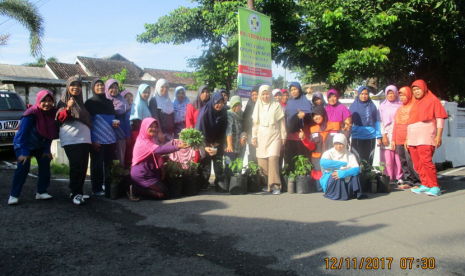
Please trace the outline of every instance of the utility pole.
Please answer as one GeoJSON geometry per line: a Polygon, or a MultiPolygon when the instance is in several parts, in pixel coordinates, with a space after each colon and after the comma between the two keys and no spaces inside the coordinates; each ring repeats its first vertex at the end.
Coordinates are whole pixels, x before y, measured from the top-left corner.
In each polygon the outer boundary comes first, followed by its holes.
{"type": "Polygon", "coordinates": [[[254,10],[254,0],[248,0],[247,7],[248,9],[253,10],[254,10]]]}

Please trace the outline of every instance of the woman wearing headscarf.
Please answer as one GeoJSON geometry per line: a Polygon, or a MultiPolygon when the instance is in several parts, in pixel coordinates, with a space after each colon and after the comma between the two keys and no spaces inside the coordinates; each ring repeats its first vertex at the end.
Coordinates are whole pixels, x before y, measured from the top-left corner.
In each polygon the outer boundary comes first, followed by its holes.
{"type": "Polygon", "coordinates": [[[230,108],[227,112],[227,122],[226,135],[225,154],[225,163],[226,175],[232,175],[232,171],[229,167],[229,164],[237,159],[240,155],[241,150],[244,145],[245,147],[245,140],[241,140],[242,128],[242,109],[241,98],[238,96],[233,96],[230,101],[230,108]]]}
{"type": "Polygon", "coordinates": [[[19,129],[14,138],[13,142],[17,164],[13,178],[11,192],[8,201],[8,205],[13,205],[18,204],[18,199],[29,172],[31,159],[31,155],[36,158],[38,165],[38,175],[36,199],[50,199],[53,197],[46,192],[50,184],[50,163],[53,158],[50,149],[51,142],[58,137],[58,132],[54,122],[56,111],[54,104],[54,98],[52,93],[46,90],[42,90],[37,93],[35,105],[26,110],[22,116],[19,129]]]}
{"type": "Polygon", "coordinates": [[[227,112],[224,108],[224,100],[222,95],[220,92],[216,92],[211,95],[211,99],[200,111],[197,120],[195,128],[203,133],[204,139],[203,147],[200,148],[200,152],[201,156],[200,165],[205,183],[208,183],[211,173],[211,163],[213,160],[213,165],[216,176],[222,175],[222,161],[224,152],[223,147],[225,143],[227,123],[227,112]]]}
{"type": "Polygon", "coordinates": [[[134,97],[131,91],[128,90],[124,90],[121,94],[128,103],[130,107],[132,107],[134,99],[134,97]]]}
{"type": "Polygon", "coordinates": [[[415,101],[410,110],[408,131],[406,144],[413,160],[415,170],[418,172],[422,184],[419,188],[410,190],[417,194],[424,193],[433,196],[441,196],[441,191],[437,182],[437,177],[435,165],[433,164],[432,159],[435,149],[442,145],[442,136],[444,121],[448,116],[444,108],[439,100],[428,88],[426,84],[423,80],[416,80],[411,86],[415,101]]]}
{"type": "Polygon", "coordinates": [[[106,98],[112,101],[114,107],[115,113],[115,120],[119,120],[119,126],[117,122],[114,129],[117,141],[116,144],[116,156],[120,163],[124,168],[125,162],[126,146],[131,143],[132,131],[131,132],[130,120],[131,108],[127,102],[124,98],[119,92],[119,85],[116,79],[108,79],[105,84],[105,92],[106,98]]]}
{"type": "Polygon", "coordinates": [[[188,147],[184,142],[177,145],[172,145],[169,143],[162,145],[157,141],[159,128],[156,119],[150,118],[146,118],[142,121],[139,134],[134,146],[132,164],[132,168],[130,174],[133,183],[130,187],[128,194],[129,199],[132,201],[139,201],[139,196],[143,196],[152,199],[164,199],[169,198],[169,192],[167,187],[162,181],[162,174],[161,170],[163,165],[162,155],[166,155],[188,147]]]}
{"type": "MultiPolygon", "coordinates": [[[[369,97],[369,89],[365,86],[361,86],[358,90],[358,95],[354,102],[351,105],[349,110],[352,114],[353,125],[351,129],[352,141],[352,152],[360,159],[358,160],[366,161],[368,166],[372,166],[376,144],[381,145],[380,117],[379,112],[375,105],[369,97]]],[[[371,189],[371,186],[366,188],[371,189]]],[[[361,173],[364,174],[366,170],[361,173]]]]}
{"type": "Polygon", "coordinates": [[[186,90],[183,86],[178,86],[175,90],[175,95],[173,103],[174,109],[174,135],[176,139],[179,137],[179,134],[182,130],[186,128],[186,112],[188,103],[190,102],[188,97],[186,95],[186,90]]]}
{"type": "Polygon", "coordinates": [[[281,89],[282,97],[282,99],[280,104],[285,108],[287,105],[287,103],[289,99],[289,93],[286,89],[282,88],[284,89],[281,89]]]}
{"type": "MultiPolygon", "coordinates": [[[[276,102],[280,104],[283,110],[284,113],[285,111],[285,107],[281,105],[282,101],[282,93],[280,89],[273,89],[272,91],[272,95],[274,98],[276,102]]],[[[282,174],[283,165],[284,157],[284,147],[281,147],[281,150],[279,158],[279,167],[280,171],[279,172],[281,176],[282,174]]]]}
{"type": "MultiPolygon", "coordinates": [[[[252,130],[253,122],[252,115],[258,98],[258,94],[259,86],[254,86],[252,88],[250,97],[246,105],[243,115],[243,124],[242,128],[241,143],[243,139],[247,144],[247,148],[249,153],[248,158],[248,162],[252,161],[257,163],[256,152],[256,148],[252,144],[252,130]]],[[[246,151],[246,147],[243,147],[242,154],[241,152],[241,157],[244,158],[246,151]]]]}
{"type": "Polygon", "coordinates": [[[411,88],[406,86],[399,89],[399,98],[402,104],[398,109],[395,115],[395,122],[393,128],[392,140],[391,145],[391,150],[395,150],[399,156],[402,168],[404,183],[398,186],[401,189],[408,189],[412,187],[417,188],[421,185],[418,173],[415,171],[413,162],[409,153],[404,146],[407,136],[407,130],[410,110],[415,100],[411,88]]]}
{"type": "Polygon", "coordinates": [[[350,130],[352,125],[351,113],[347,107],[339,101],[339,95],[337,89],[331,89],[327,91],[328,105],[324,106],[328,116],[328,120],[335,123],[339,123],[339,128],[346,136],[348,138],[350,134],[350,130]]]}
{"type": "Polygon", "coordinates": [[[402,178],[403,176],[400,158],[396,151],[391,146],[394,122],[394,117],[399,107],[402,105],[399,99],[397,87],[392,85],[386,87],[385,92],[386,99],[379,105],[379,110],[381,122],[380,123],[382,138],[382,142],[380,146],[380,161],[386,164],[384,171],[384,174],[390,176],[390,181],[393,182],[397,179],[397,185],[404,185],[402,178]]]}
{"type": "Polygon", "coordinates": [[[85,106],[91,116],[93,127],[91,130],[91,140],[93,146],[90,153],[92,191],[94,195],[103,196],[103,195],[110,196],[110,189],[106,189],[106,193],[103,189],[104,180],[108,179],[109,166],[116,157],[116,136],[114,130],[118,125],[112,122],[115,118],[115,111],[112,101],[106,98],[105,91],[105,86],[102,80],[97,79],[92,82],[91,87],[94,96],[90,98],[85,102],[85,106]]]}
{"type": "Polygon", "coordinates": [[[198,91],[198,94],[195,100],[191,103],[187,104],[186,113],[186,128],[195,128],[195,127],[200,109],[208,103],[210,99],[210,92],[209,88],[205,85],[201,85],[198,91]]]}
{"type": "Polygon", "coordinates": [[[312,94],[312,103],[314,107],[322,105],[323,107],[327,105],[327,104],[322,93],[318,91],[312,94]]]}
{"type": "Polygon", "coordinates": [[[69,160],[69,164],[70,170],[69,175],[70,181],[69,185],[72,199],[74,204],[80,205],[85,203],[84,198],[83,187],[85,181],[88,164],[89,154],[91,147],[91,135],[92,121],[91,116],[84,105],[82,93],[82,82],[79,76],[68,78],[66,90],[62,95],[57,107],[56,121],[59,126],[59,136],[61,144],[69,160]]]}
{"type": "Polygon", "coordinates": [[[280,89],[273,89],[272,91],[272,95],[274,98],[276,102],[281,103],[282,99],[282,94],[280,89]]]}
{"type": "Polygon", "coordinates": [[[320,180],[321,186],[324,192],[324,197],[334,200],[348,200],[355,197],[358,199],[368,198],[362,191],[358,175],[360,171],[359,165],[354,154],[347,150],[347,139],[345,135],[341,133],[334,135],[333,142],[334,147],[324,152],[321,158],[320,163],[323,174],[320,180]]]}
{"type": "Polygon", "coordinates": [[[287,139],[284,158],[287,165],[287,171],[294,171],[295,165],[292,159],[298,155],[303,155],[307,158],[311,159],[311,153],[302,143],[299,137],[300,130],[303,129],[307,136],[310,134],[308,132],[310,124],[310,115],[313,108],[310,102],[304,94],[303,94],[300,83],[296,82],[291,82],[289,86],[291,97],[287,104],[285,111],[287,132],[287,139]]]}
{"type": "Polygon", "coordinates": [[[262,169],[265,182],[268,186],[263,191],[273,192],[274,195],[280,195],[281,183],[279,172],[279,159],[281,147],[285,145],[287,136],[285,124],[285,118],[283,110],[279,102],[276,102],[269,92],[271,89],[269,85],[262,85],[259,89],[258,99],[252,115],[253,121],[253,145],[257,148],[256,155],[257,153],[258,164],[262,169]]]}
{"type": "Polygon", "coordinates": [[[317,191],[321,191],[321,187],[319,180],[322,175],[320,164],[321,157],[324,152],[329,149],[333,147],[333,138],[339,131],[339,124],[334,122],[329,121],[325,108],[321,105],[315,107],[312,111],[312,122],[310,128],[310,137],[306,137],[303,131],[300,132],[300,138],[302,139],[302,143],[312,152],[312,156],[311,160],[312,168],[311,174],[312,178],[315,182],[315,186],[317,191]]]}
{"type": "Polygon", "coordinates": [[[155,92],[154,96],[150,99],[149,104],[149,108],[153,118],[155,118],[160,123],[159,130],[158,135],[159,135],[158,139],[163,143],[165,141],[174,139],[174,109],[173,102],[170,100],[168,90],[169,92],[169,85],[166,79],[159,79],[155,86],[155,92]]]}
{"type": "Polygon", "coordinates": [[[227,110],[231,109],[229,108],[231,107],[227,105],[227,104],[230,98],[230,92],[227,90],[222,88],[218,90],[222,95],[225,101],[225,107],[223,107],[227,110]]]}
{"type": "Polygon", "coordinates": [[[132,107],[131,108],[131,113],[130,118],[132,129],[132,136],[135,142],[136,138],[137,139],[142,121],[146,118],[151,118],[152,115],[149,108],[149,100],[151,91],[149,85],[144,83],[144,84],[139,85],[137,94],[132,107]]]}

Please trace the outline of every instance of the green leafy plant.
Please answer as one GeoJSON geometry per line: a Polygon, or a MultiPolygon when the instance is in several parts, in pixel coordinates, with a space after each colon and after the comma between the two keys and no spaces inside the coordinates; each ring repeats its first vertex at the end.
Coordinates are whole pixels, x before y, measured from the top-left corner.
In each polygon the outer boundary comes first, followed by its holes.
{"type": "Polygon", "coordinates": [[[302,155],[298,155],[293,158],[293,160],[295,163],[295,167],[294,174],[297,176],[305,176],[309,174],[311,172],[312,166],[309,160],[309,159],[302,155]]]}
{"type": "Polygon", "coordinates": [[[123,166],[121,165],[119,160],[113,160],[109,167],[108,177],[111,183],[116,185],[120,184],[123,180],[123,176],[125,176],[129,175],[129,170],[125,170],[123,166]]]}
{"type": "Polygon", "coordinates": [[[229,169],[230,167],[234,175],[240,175],[242,173],[243,163],[243,159],[241,158],[237,158],[229,164],[229,169]]]}
{"type": "Polygon", "coordinates": [[[378,166],[372,166],[372,169],[378,172],[382,175],[384,175],[384,171],[386,164],[384,162],[380,162],[378,166]]]}
{"type": "Polygon", "coordinates": [[[117,73],[108,77],[103,77],[101,78],[104,83],[109,79],[114,79],[118,81],[118,89],[120,93],[126,89],[125,84],[127,78],[127,74],[128,70],[125,68],[123,68],[120,73],[117,73]]]}
{"type": "Polygon", "coordinates": [[[246,173],[246,174],[250,176],[254,176],[258,174],[259,173],[261,169],[260,166],[253,161],[249,161],[247,166],[246,173]]]}
{"type": "Polygon", "coordinates": [[[180,140],[181,140],[191,147],[195,149],[198,149],[203,142],[204,138],[203,133],[193,128],[186,128],[180,132],[180,140]]]}
{"type": "Polygon", "coordinates": [[[288,176],[288,180],[295,180],[296,176],[294,172],[289,172],[288,176]]]}
{"type": "Polygon", "coordinates": [[[184,175],[187,176],[195,176],[197,174],[198,168],[200,164],[193,161],[190,161],[186,163],[188,167],[187,170],[184,171],[184,175]]]}
{"type": "Polygon", "coordinates": [[[185,171],[182,167],[182,165],[181,163],[169,160],[168,161],[164,163],[165,169],[165,173],[167,173],[168,174],[170,178],[181,178],[185,171]]]}

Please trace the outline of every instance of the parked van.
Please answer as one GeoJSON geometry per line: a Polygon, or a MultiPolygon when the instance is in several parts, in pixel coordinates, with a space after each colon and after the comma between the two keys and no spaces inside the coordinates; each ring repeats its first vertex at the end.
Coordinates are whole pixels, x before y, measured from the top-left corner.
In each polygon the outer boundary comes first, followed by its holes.
{"type": "Polygon", "coordinates": [[[19,129],[21,118],[24,112],[27,108],[26,105],[18,94],[14,92],[0,90],[0,147],[11,146],[13,145],[13,139],[19,129]]]}

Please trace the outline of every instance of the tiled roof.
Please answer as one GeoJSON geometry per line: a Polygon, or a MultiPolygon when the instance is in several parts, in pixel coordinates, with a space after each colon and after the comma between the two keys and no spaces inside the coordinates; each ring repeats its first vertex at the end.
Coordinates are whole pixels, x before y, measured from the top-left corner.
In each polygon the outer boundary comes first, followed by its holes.
{"type": "Polygon", "coordinates": [[[72,76],[78,75],[83,76],[88,76],[88,74],[82,69],[80,65],[76,64],[60,63],[47,62],[47,65],[59,79],[67,79],[72,76]]]}
{"type": "Polygon", "coordinates": [[[97,58],[93,58],[78,56],[77,59],[86,68],[87,72],[90,76],[105,77],[116,74],[121,72],[123,68],[127,68],[127,79],[139,79],[143,70],[132,62],[123,61],[119,60],[105,59],[97,58]]]}
{"type": "Polygon", "coordinates": [[[0,75],[5,76],[21,77],[30,78],[56,79],[55,78],[49,71],[49,70],[44,67],[36,67],[17,65],[0,64],[0,75]]]}
{"type": "Polygon", "coordinates": [[[165,79],[171,84],[187,85],[191,85],[195,83],[194,82],[193,78],[190,78],[180,77],[175,74],[183,73],[187,73],[188,72],[179,71],[165,70],[159,69],[145,68],[142,73],[147,73],[149,74],[157,80],[160,79],[165,79]]]}

